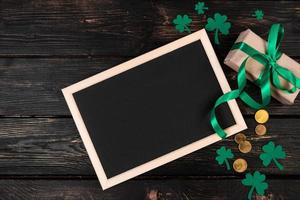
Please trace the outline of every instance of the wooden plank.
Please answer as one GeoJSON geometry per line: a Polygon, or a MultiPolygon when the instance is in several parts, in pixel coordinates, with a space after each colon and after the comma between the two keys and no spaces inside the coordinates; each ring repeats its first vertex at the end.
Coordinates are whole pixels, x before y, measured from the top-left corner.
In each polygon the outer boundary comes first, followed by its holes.
{"type": "MultiPolygon", "coordinates": [[[[7,200],[20,200],[45,199],[49,200],[64,199],[80,199],[91,200],[95,199],[116,200],[131,199],[160,200],[166,199],[171,200],[181,200],[203,199],[208,200],[221,199],[225,200],[234,199],[246,199],[249,189],[242,185],[239,179],[231,179],[219,180],[215,179],[209,180],[190,180],[186,179],[180,180],[131,180],[109,189],[103,192],[97,180],[20,180],[2,179],[0,182],[0,188],[1,198],[7,200]]],[[[281,199],[292,200],[297,199],[298,192],[300,188],[300,180],[286,179],[282,180],[274,179],[267,180],[269,184],[269,189],[265,191],[265,196],[257,196],[256,192],[252,195],[254,199],[281,199]]]]}
{"type": "MultiPolygon", "coordinates": [[[[94,172],[84,147],[72,119],[66,118],[0,118],[0,175],[9,175],[24,176],[28,175],[59,176],[95,176],[94,172]]],[[[256,124],[253,118],[247,119],[249,130],[244,131],[253,145],[253,151],[247,154],[239,153],[237,146],[232,137],[191,154],[147,173],[145,176],[179,176],[236,175],[233,171],[227,171],[224,166],[219,166],[215,160],[216,150],[224,145],[232,150],[236,158],[240,157],[247,159],[250,171],[259,170],[267,174],[274,175],[300,175],[300,140],[299,136],[300,128],[300,119],[288,118],[290,119],[275,118],[271,118],[267,125],[269,132],[265,137],[256,137],[253,130],[256,124]],[[268,167],[263,167],[259,157],[262,145],[272,140],[277,144],[282,144],[287,154],[287,159],[281,162],[285,167],[283,171],[278,170],[273,163],[268,167]]]]}
{"type": "Polygon", "coordinates": [[[86,59],[23,59],[10,58],[6,59],[0,59],[0,87],[1,85],[0,95],[2,99],[0,102],[0,115],[12,116],[27,115],[70,115],[68,108],[62,94],[61,89],[74,83],[98,73],[103,70],[122,62],[124,59],[117,58],[95,59],[88,58],[86,59]]]}
{"type": "Polygon", "coordinates": [[[194,2],[188,2],[177,0],[167,1],[64,1],[39,1],[29,0],[20,2],[12,1],[1,1],[0,38],[0,56],[30,56],[34,55],[51,56],[74,55],[115,55],[130,56],[137,55],[167,43],[185,35],[176,32],[172,23],[177,14],[189,14],[194,21],[191,28],[195,31],[205,26],[206,20],[216,12],[227,14],[232,24],[230,36],[221,36],[221,45],[215,47],[219,56],[227,53],[239,33],[249,27],[259,34],[265,37],[271,24],[275,22],[281,22],[286,27],[286,35],[282,47],[283,51],[292,56],[299,56],[299,27],[295,25],[300,21],[299,3],[295,1],[280,1],[275,3],[271,1],[257,1],[243,2],[243,10],[239,1],[211,1],[206,3],[209,9],[204,16],[197,15],[194,9],[194,2]],[[259,8],[265,12],[264,20],[259,22],[252,15],[254,10],[259,8]]]}
{"type": "MultiPolygon", "coordinates": [[[[47,58],[41,59],[33,58],[29,59],[25,58],[4,58],[0,59],[0,94],[1,98],[0,105],[0,115],[5,116],[71,116],[60,89],[63,88],[93,75],[129,59],[130,58],[110,57],[103,58],[74,58],[70,59],[62,58],[47,58]]],[[[268,108],[271,115],[299,115],[300,111],[300,99],[298,98],[293,106],[285,106],[275,100],[274,99],[268,108]]],[[[225,73],[233,88],[236,88],[236,72],[223,65],[225,73]]],[[[258,100],[258,88],[248,83],[249,90],[258,100]]],[[[240,103],[243,114],[253,114],[253,110],[247,108],[244,104],[240,103]]]]}

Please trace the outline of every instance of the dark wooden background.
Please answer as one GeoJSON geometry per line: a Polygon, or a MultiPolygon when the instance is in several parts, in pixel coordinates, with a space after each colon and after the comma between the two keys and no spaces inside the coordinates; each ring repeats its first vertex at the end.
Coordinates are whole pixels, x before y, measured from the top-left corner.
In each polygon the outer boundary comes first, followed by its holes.
{"type": "MultiPolygon", "coordinates": [[[[236,155],[245,158],[249,163],[249,171],[259,170],[266,174],[270,186],[265,197],[253,196],[257,199],[299,199],[300,179],[300,96],[292,106],[285,106],[273,100],[268,109],[271,115],[267,125],[269,132],[265,137],[256,137],[253,130],[255,126],[253,111],[240,104],[249,128],[246,133],[253,146],[253,151],[245,155],[240,154],[232,137],[189,155],[103,192],[98,181],[60,90],[67,86],[183,36],[175,31],[171,21],[178,14],[189,14],[193,20],[191,30],[195,31],[204,27],[207,17],[216,12],[228,15],[232,27],[229,35],[220,37],[222,45],[214,47],[221,63],[239,33],[248,28],[265,38],[272,23],[277,22],[284,24],[286,32],[281,50],[300,62],[300,1],[205,1],[209,8],[205,16],[198,16],[194,10],[195,1],[173,0],[166,1],[118,0],[54,0],[50,1],[36,0],[11,1],[1,0],[0,5],[0,198],[5,200],[34,199],[106,199],[111,200],[120,199],[124,200],[139,199],[181,199],[185,200],[196,199],[245,199],[248,191],[240,182],[243,176],[218,166],[215,160],[215,150],[223,145],[230,147],[236,155]],[[263,167],[258,157],[262,145],[271,140],[283,145],[287,154],[287,159],[283,161],[284,171],[279,171],[273,164],[267,168],[263,167]],[[264,20],[258,21],[250,15],[258,8],[264,10],[265,14],[264,20]]],[[[223,65],[224,70],[233,87],[236,76],[234,72],[223,65]]],[[[249,86],[249,90],[255,91],[255,86],[249,86]]]]}

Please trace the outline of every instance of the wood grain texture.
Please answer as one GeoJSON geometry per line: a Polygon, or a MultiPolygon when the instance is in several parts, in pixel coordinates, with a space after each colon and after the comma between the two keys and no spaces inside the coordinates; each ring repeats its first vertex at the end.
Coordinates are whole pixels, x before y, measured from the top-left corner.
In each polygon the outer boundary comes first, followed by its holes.
{"type": "Polygon", "coordinates": [[[120,63],[122,59],[112,59],[108,58],[104,59],[93,59],[91,58],[83,59],[27,59],[5,58],[7,59],[0,59],[0,95],[2,98],[0,102],[0,115],[12,116],[35,115],[71,115],[62,94],[61,89],[79,81],[85,78],[87,78],[103,70],[120,63]]]}
{"type": "MultiPolygon", "coordinates": [[[[70,116],[70,113],[62,94],[61,89],[125,61],[131,58],[126,57],[124,58],[116,57],[105,57],[103,58],[4,58],[0,59],[0,94],[1,98],[0,105],[0,115],[5,116],[70,116]]],[[[297,98],[295,104],[291,106],[285,106],[273,99],[268,109],[271,115],[299,115],[300,111],[300,98],[297,98]]],[[[228,67],[223,64],[223,68],[232,87],[236,89],[236,73],[228,67]]],[[[247,88],[252,95],[258,99],[259,96],[257,87],[248,83],[247,88]]],[[[242,103],[239,104],[243,114],[253,114],[253,110],[249,108],[242,103]]]]}
{"type": "MultiPolygon", "coordinates": [[[[273,100],[268,108],[272,118],[267,125],[270,134],[259,138],[254,135],[253,111],[239,102],[242,112],[246,116],[249,129],[245,132],[253,145],[253,151],[247,155],[239,153],[232,137],[158,168],[139,177],[103,192],[97,180],[83,144],[77,131],[61,92],[62,88],[186,35],[177,33],[172,23],[177,14],[188,14],[193,20],[191,28],[193,32],[204,27],[206,20],[216,12],[227,15],[232,25],[229,36],[220,35],[221,46],[213,45],[221,63],[239,33],[248,28],[265,38],[272,23],[282,23],[286,31],[281,50],[300,62],[300,25],[300,5],[298,1],[205,1],[209,9],[203,16],[198,16],[194,10],[194,2],[175,0],[162,1],[118,0],[45,1],[39,0],[29,0],[17,1],[1,0],[0,5],[0,169],[0,199],[8,200],[57,199],[83,199],[132,200],[139,199],[180,200],[189,200],[244,199],[248,190],[240,184],[240,179],[244,176],[227,171],[214,160],[216,149],[223,145],[232,149],[236,156],[247,159],[250,171],[259,170],[267,175],[268,182],[270,187],[265,197],[254,196],[253,199],[298,199],[300,167],[300,99],[298,98],[293,106],[284,106],[273,100]],[[271,140],[283,145],[287,153],[287,159],[281,162],[285,168],[280,172],[273,164],[269,167],[262,167],[258,156],[261,151],[261,146],[271,140]],[[262,9],[265,13],[264,20],[259,22],[251,15],[255,9],[262,9]]],[[[233,89],[237,74],[223,65],[224,70],[233,89]]],[[[249,84],[247,88],[256,98],[260,97],[253,85],[249,84]]],[[[213,35],[209,33],[211,40],[213,35]]]]}
{"type": "MultiPolygon", "coordinates": [[[[243,187],[239,179],[234,179],[220,180],[216,179],[204,180],[190,180],[186,179],[176,180],[169,179],[159,180],[131,180],[107,190],[103,191],[99,188],[100,186],[97,180],[20,180],[2,179],[0,182],[0,187],[1,199],[10,200],[30,200],[35,199],[44,200],[62,200],[77,199],[92,200],[96,199],[115,200],[163,200],[197,200],[201,199],[210,200],[223,199],[221,200],[246,199],[249,188],[243,187]]],[[[290,179],[280,180],[272,179],[267,181],[270,185],[264,196],[257,196],[254,192],[253,199],[260,200],[264,199],[275,200],[293,200],[297,199],[297,194],[300,188],[300,181],[290,179]]]]}
{"type": "Polygon", "coordinates": [[[230,36],[221,36],[221,46],[215,46],[218,54],[223,55],[228,52],[239,32],[249,28],[266,38],[271,23],[281,22],[286,28],[286,35],[281,48],[289,55],[297,57],[300,49],[299,40],[300,20],[299,1],[280,1],[275,3],[271,1],[244,1],[242,9],[240,1],[210,1],[206,3],[210,9],[202,16],[197,15],[194,9],[194,2],[189,2],[177,0],[161,1],[140,1],[136,0],[122,1],[109,1],[105,0],[99,1],[74,1],[70,0],[64,1],[10,1],[5,0],[0,3],[1,10],[0,27],[0,56],[23,56],[38,55],[47,56],[80,55],[92,56],[107,55],[135,56],[181,37],[186,34],[179,34],[175,30],[171,21],[179,14],[189,14],[193,20],[192,32],[205,27],[206,19],[216,12],[227,15],[232,25],[230,36]],[[258,22],[252,15],[256,8],[264,9],[265,13],[264,21],[258,22]]]}
{"type": "MultiPolygon", "coordinates": [[[[23,175],[58,176],[95,176],[94,171],[88,157],[79,135],[72,119],[28,118],[1,118],[0,123],[0,175],[15,175],[19,176],[23,175]]],[[[251,118],[246,121],[250,130],[244,131],[253,145],[253,149],[251,153],[243,154],[239,152],[236,144],[231,137],[221,142],[219,142],[149,172],[145,176],[177,176],[238,175],[232,171],[226,171],[224,166],[219,166],[215,160],[215,150],[224,145],[232,150],[236,158],[241,157],[247,159],[249,166],[249,171],[258,170],[270,175],[300,175],[300,139],[298,136],[300,129],[300,119],[291,119],[287,120],[277,119],[271,119],[267,125],[269,132],[265,137],[257,137],[254,133],[256,122],[251,118]],[[287,154],[287,158],[282,162],[284,166],[284,171],[279,171],[273,163],[268,167],[263,167],[259,157],[262,145],[271,140],[278,144],[282,144],[287,154]]]]}

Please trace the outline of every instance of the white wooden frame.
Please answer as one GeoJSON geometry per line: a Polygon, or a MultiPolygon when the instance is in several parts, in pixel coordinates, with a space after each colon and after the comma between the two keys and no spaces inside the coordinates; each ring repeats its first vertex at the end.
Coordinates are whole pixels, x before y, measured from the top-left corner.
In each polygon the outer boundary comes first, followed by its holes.
{"type": "MultiPolygon", "coordinates": [[[[106,175],[100,160],[101,156],[97,154],[81,115],[72,94],[102,81],[117,75],[123,72],[131,69],[151,60],[198,40],[201,42],[204,48],[222,90],[225,93],[231,90],[218,60],[205,30],[203,29],[196,32],[161,47],[144,54],[133,59],[102,72],[63,89],[62,91],[84,144],[96,173],[101,185],[104,190],[153,169],[193,152],[218,141],[222,139],[215,133],[202,139],[182,147],[176,150],[136,167],[108,179],[106,175]]],[[[228,137],[247,128],[244,119],[235,100],[228,101],[228,103],[236,124],[227,128],[228,137]]]]}

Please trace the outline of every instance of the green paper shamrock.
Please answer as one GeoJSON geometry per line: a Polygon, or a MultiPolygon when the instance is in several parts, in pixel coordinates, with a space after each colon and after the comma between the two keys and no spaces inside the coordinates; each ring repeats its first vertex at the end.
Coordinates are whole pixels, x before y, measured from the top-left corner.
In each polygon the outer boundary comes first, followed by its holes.
{"type": "Polygon", "coordinates": [[[196,10],[198,14],[204,14],[204,10],[208,10],[208,7],[206,7],[204,2],[197,2],[199,3],[195,4],[195,10],[196,10]]]}
{"type": "Polygon", "coordinates": [[[286,155],[282,148],[282,146],[280,145],[275,146],[275,145],[272,141],[265,145],[264,145],[262,149],[263,149],[264,153],[260,154],[259,158],[263,161],[263,165],[266,166],[268,166],[271,162],[273,160],[277,167],[281,170],[283,170],[283,166],[276,160],[278,159],[282,159],[286,158],[286,155]]]}
{"type": "Polygon", "coordinates": [[[242,180],[242,184],[245,186],[251,186],[251,188],[248,194],[248,200],[251,200],[253,191],[256,190],[256,194],[257,193],[260,195],[264,195],[264,191],[268,188],[268,184],[265,182],[266,176],[265,175],[260,173],[259,171],[255,171],[253,175],[253,177],[251,173],[247,173],[245,177],[246,178],[242,180]]]}
{"type": "Polygon", "coordinates": [[[228,171],[229,170],[231,169],[229,164],[228,159],[232,159],[234,156],[231,151],[231,149],[227,149],[225,148],[227,147],[223,146],[221,147],[216,151],[218,155],[216,158],[216,162],[217,160],[219,165],[223,165],[224,161],[225,163],[228,171]]]}
{"type": "Polygon", "coordinates": [[[214,16],[214,20],[213,18],[209,18],[207,19],[207,23],[205,27],[206,30],[209,31],[215,31],[214,34],[214,40],[215,44],[220,44],[219,39],[219,35],[218,37],[219,30],[222,34],[227,35],[229,34],[229,30],[231,27],[231,23],[229,22],[225,22],[227,21],[227,17],[226,15],[222,15],[219,13],[215,13],[214,16]]]}
{"type": "Polygon", "coordinates": [[[192,19],[191,19],[186,15],[180,16],[182,15],[177,15],[176,19],[173,20],[173,22],[176,26],[175,25],[176,30],[177,30],[181,33],[185,31],[185,30],[190,33],[191,32],[188,26],[192,21],[192,19]]]}
{"type": "Polygon", "coordinates": [[[264,12],[261,10],[257,9],[256,11],[255,9],[255,12],[252,16],[256,17],[257,20],[262,20],[264,16],[264,12]]]}

